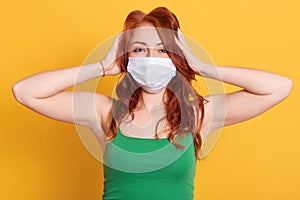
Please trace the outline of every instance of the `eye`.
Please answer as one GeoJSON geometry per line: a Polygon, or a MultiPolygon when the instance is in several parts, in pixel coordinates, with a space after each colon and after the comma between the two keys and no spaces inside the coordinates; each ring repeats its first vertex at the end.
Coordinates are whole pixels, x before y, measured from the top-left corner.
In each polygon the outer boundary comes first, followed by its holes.
{"type": "Polygon", "coordinates": [[[165,49],[160,49],[160,52],[162,53],[166,53],[169,52],[165,49]]]}
{"type": "Polygon", "coordinates": [[[142,52],[144,50],[141,48],[136,48],[132,51],[135,52],[142,52]]]}

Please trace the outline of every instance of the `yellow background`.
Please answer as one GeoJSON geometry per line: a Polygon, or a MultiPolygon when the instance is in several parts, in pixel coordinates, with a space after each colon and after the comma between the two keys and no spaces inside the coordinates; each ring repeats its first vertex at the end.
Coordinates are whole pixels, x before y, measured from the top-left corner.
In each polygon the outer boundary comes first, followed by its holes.
{"type": "MultiPolygon", "coordinates": [[[[0,15],[1,25],[1,77],[0,82],[1,104],[0,173],[0,199],[5,200],[64,200],[101,199],[103,178],[101,164],[90,154],[82,144],[74,125],[52,120],[31,111],[14,100],[11,90],[12,84],[25,76],[42,71],[80,65],[88,53],[97,45],[120,31],[125,18],[131,10],[140,9],[147,12],[158,6],[166,6],[177,15],[184,33],[192,37],[204,47],[217,65],[248,67],[271,71],[291,78],[294,82],[293,90],[289,98],[257,118],[235,125],[224,128],[216,146],[208,156],[197,164],[197,174],[195,180],[195,200],[245,200],[262,199],[266,200],[299,199],[300,163],[300,136],[298,130],[300,109],[298,104],[300,93],[298,85],[300,73],[299,57],[300,37],[299,21],[300,17],[300,1],[296,0],[279,1],[275,0],[212,0],[208,1],[200,0],[143,0],[109,1],[91,0],[79,1],[63,0],[41,1],[36,0],[20,1],[1,1],[0,15]]],[[[233,88],[226,86],[229,92],[233,88]]]]}

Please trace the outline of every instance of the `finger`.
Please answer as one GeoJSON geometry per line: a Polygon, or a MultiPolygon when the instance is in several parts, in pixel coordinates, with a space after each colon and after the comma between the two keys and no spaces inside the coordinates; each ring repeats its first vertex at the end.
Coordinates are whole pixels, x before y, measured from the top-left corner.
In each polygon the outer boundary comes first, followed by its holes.
{"type": "Polygon", "coordinates": [[[179,40],[184,48],[185,48],[186,51],[191,51],[190,47],[187,43],[183,34],[179,28],[178,30],[179,40]]]}
{"type": "Polygon", "coordinates": [[[178,29],[178,34],[179,40],[182,44],[186,45],[186,42],[183,34],[179,28],[178,29]]]}
{"type": "Polygon", "coordinates": [[[184,42],[183,44],[183,42],[179,40],[175,37],[175,41],[176,43],[179,47],[184,53],[191,51],[190,50],[189,46],[184,42]]]}
{"type": "Polygon", "coordinates": [[[181,50],[184,50],[185,48],[179,40],[175,37],[175,41],[177,45],[178,45],[181,50]]]}
{"type": "Polygon", "coordinates": [[[119,32],[121,33],[117,34],[114,40],[113,47],[117,48],[115,47],[117,47],[123,32],[119,32]]]}
{"type": "MultiPolygon", "coordinates": [[[[115,60],[118,56],[117,54],[118,52],[118,46],[120,41],[121,35],[122,37],[122,32],[121,32],[117,34],[114,39],[113,43],[111,47],[107,53],[105,58],[105,62],[107,65],[111,65],[115,60]]],[[[120,53],[119,53],[120,54],[119,56],[123,55],[120,53]]]]}
{"type": "Polygon", "coordinates": [[[178,29],[178,33],[182,34],[181,30],[180,29],[179,27],[178,29]]]}
{"type": "Polygon", "coordinates": [[[175,40],[175,41],[177,45],[181,45],[181,43],[176,36],[175,38],[174,36],[175,40]]]}
{"type": "Polygon", "coordinates": [[[176,38],[175,37],[175,41],[178,46],[180,49],[182,53],[185,58],[187,57],[188,53],[187,54],[188,51],[184,45],[183,47],[183,44],[176,38]]]}

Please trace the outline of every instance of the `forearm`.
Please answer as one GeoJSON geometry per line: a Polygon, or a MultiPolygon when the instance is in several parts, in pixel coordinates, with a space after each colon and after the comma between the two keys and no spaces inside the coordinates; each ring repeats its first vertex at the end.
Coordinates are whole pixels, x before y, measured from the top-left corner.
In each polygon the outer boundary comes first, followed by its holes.
{"type": "Polygon", "coordinates": [[[291,84],[291,80],[285,77],[270,72],[259,70],[244,68],[235,67],[219,66],[215,66],[207,64],[203,64],[201,69],[198,69],[201,75],[205,77],[210,78],[224,82],[243,88],[249,92],[259,95],[263,95],[281,92],[280,90],[287,90],[291,84]]]}
{"type": "Polygon", "coordinates": [[[91,79],[96,78],[102,75],[102,70],[101,66],[99,62],[95,63],[89,64],[88,65],[78,66],[42,72],[29,76],[15,83],[13,87],[13,91],[17,98],[45,98],[53,95],[69,87],[91,79]]]}

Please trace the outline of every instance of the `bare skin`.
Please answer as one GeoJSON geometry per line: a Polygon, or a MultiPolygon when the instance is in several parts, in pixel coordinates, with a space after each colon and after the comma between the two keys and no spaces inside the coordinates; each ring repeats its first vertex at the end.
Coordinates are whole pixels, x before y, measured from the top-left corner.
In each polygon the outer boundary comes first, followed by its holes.
{"type": "MultiPolygon", "coordinates": [[[[66,89],[71,86],[88,80],[102,76],[103,72],[100,63],[95,63],[90,65],[73,67],[38,73],[25,78],[15,83],[13,87],[13,93],[17,101],[36,112],[50,118],[69,123],[74,123],[88,127],[94,132],[101,144],[105,146],[104,136],[103,132],[108,132],[112,114],[112,98],[99,93],[87,92],[78,92],[74,94],[66,89]],[[73,102],[73,95],[76,95],[76,107],[85,108],[76,110],[76,121],[74,117],[73,102]],[[77,76],[80,71],[80,80],[77,76]]],[[[285,77],[269,72],[258,70],[242,68],[221,66],[213,66],[203,63],[194,55],[185,42],[181,34],[177,43],[183,52],[193,70],[199,75],[221,81],[244,88],[243,90],[223,95],[213,95],[204,97],[211,101],[205,105],[205,113],[203,125],[201,132],[203,138],[215,130],[224,126],[241,122],[252,118],[264,112],[279,103],[289,95],[292,87],[292,81],[285,77]],[[225,112],[219,113],[216,108],[224,108],[225,112]]],[[[142,24],[131,39],[129,47],[129,56],[168,57],[156,30],[151,24],[142,24]],[[146,30],[148,34],[143,34],[146,30]]],[[[134,112],[136,117],[132,122],[142,127],[149,125],[151,107],[155,105],[162,105],[162,99],[165,89],[155,93],[150,93],[144,90],[142,94],[144,101],[140,110],[134,112]]],[[[106,76],[119,74],[122,70],[112,62],[115,59],[118,40],[118,36],[114,44],[103,61],[106,76]]],[[[139,135],[130,133],[130,137],[155,138],[154,133],[143,135],[139,135]]],[[[162,133],[158,136],[165,139],[168,134],[162,133]]]]}

